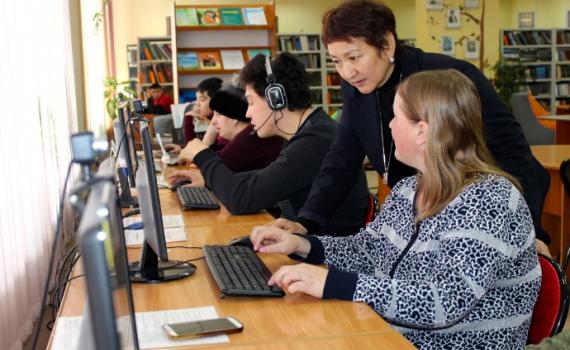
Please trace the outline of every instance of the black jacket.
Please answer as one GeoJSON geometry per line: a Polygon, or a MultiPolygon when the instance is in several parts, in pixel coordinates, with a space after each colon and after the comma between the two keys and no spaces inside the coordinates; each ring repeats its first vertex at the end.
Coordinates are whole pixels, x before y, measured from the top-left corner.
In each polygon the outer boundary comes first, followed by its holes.
{"type": "MultiPolygon", "coordinates": [[[[498,165],[504,170],[518,178],[524,190],[524,196],[530,208],[535,224],[536,236],[549,244],[550,238],[540,227],[540,216],[550,180],[548,173],[534,157],[520,127],[509,110],[502,102],[489,81],[475,66],[467,62],[439,54],[425,53],[419,49],[400,45],[396,56],[397,68],[400,74],[393,74],[389,81],[404,79],[414,73],[421,71],[453,68],[463,73],[476,85],[481,99],[486,141],[489,149],[498,165]]],[[[299,221],[310,229],[324,226],[332,215],[340,200],[351,187],[361,167],[365,154],[380,174],[384,172],[382,157],[382,146],[380,140],[379,107],[376,93],[363,95],[355,88],[343,81],[342,85],[343,105],[342,117],[335,141],[327,155],[313,185],[307,200],[299,215],[299,221]]],[[[379,94],[381,100],[386,150],[391,145],[391,134],[387,131],[389,122],[393,117],[392,104],[394,97],[394,91],[384,91],[380,87],[379,94]]],[[[391,187],[402,178],[414,174],[415,170],[396,160],[392,150],[389,171],[389,186],[391,187]]]]}
{"type": "MultiPolygon", "coordinates": [[[[217,197],[232,214],[251,214],[279,203],[283,217],[295,220],[297,214],[307,198],[313,182],[320,169],[323,160],[335,138],[335,123],[320,107],[307,118],[299,130],[284,146],[276,160],[263,169],[237,173],[230,170],[212,150],[208,149],[198,153],[193,162],[200,168],[207,186],[211,188],[217,197]]],[[[331,235],[347,235],[355,233],[362,226],[368,206],[368,191],[361,163],[356,170],[348,189],[333,210],[334,216],[321,228],[331,235]]]]}

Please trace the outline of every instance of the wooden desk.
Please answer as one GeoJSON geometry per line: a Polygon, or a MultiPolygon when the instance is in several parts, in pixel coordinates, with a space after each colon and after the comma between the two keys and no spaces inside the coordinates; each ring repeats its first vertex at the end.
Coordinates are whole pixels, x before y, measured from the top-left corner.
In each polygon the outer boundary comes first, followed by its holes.
{"type": "Polygon", "coordinates": [[[559,261],[562,262],[566,253],[570,240],[570,198],[566,193],[561,180],[559,170],[561,162],[566,159],[570,158],[570,145],[536,145],[531,147],[532,153],[550,174],[550,187],[544,205],[542,219],[542,225],[551,236],[552,242],[550,250],[553,255],[559,257],[559,261]]]}
{"type": "MultiPolygon", "coordinates": [[[[191,277],[176,281],[151,285],[132,284],[134,304],[136,312],[176,309],[213,305],[221,317],[234,316],[244,324],[244,332],[230,335],[230,342],[213,346],[235,349],[312,349],[316,347],[353,348],[415,349],[404,337],[394,330],[366,304],[335,300],[321,300],[305,295],[287,295],[283,298],[259,298],[229,297],[222,299],[216,284],[209,272],[205,260],[195,261],[198,270],[191,277]]],[[[265,213],[238,217],[224,214],[218,211],[184,212],[185,221],[189,225],[187,246],[200,246],[207,244],[228,242],[232,237],[249,234],[253,226],[271,221],[272,217],[265,213]]],[[[67,290],[58,316],[79,316],[83,311],[85,295],[83,279],[72,280],[67,290]]],[[[164,214],[173,214],[180,211],[176,198],[167,190],[161,190],[161,200],[164,214]]],[[[275,271],[280,265],[295,263],[283,255],[261,255],[271,271],[275,271]]],[[[201,256],[201,251],[171,248],[168,255],[173,259],[185,260],[201,256]]],[[[129,259],[139,258],[140,249],[129,249],[129,259]]],[[[209,345],[191,348],[213,348],[209,345]]]]}
{"type": "Polygon", "coordinates": [[[554,115],[552,116],[542,116],[536,118],[553,121],[556,121],[555,140],[556,144],[561,145],[566,144],[570,144],[570,115],[554,115]]]}

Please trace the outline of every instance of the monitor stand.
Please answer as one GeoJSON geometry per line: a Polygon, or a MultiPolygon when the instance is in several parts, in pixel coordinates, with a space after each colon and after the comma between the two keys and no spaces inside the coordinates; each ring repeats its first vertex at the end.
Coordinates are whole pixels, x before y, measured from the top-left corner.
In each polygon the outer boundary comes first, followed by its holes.
{"type": "Polygon", "coordinates": [[[141,261],[129,263],[130,277],[131,282],[138,283],[159,283],[159,282],[175,280],[187,277],[191,275],[196,271],[196,267],[194,264],[173,260],[161,261],[150,246],[145,240],[142,251],[141,257],[141,261]]]}

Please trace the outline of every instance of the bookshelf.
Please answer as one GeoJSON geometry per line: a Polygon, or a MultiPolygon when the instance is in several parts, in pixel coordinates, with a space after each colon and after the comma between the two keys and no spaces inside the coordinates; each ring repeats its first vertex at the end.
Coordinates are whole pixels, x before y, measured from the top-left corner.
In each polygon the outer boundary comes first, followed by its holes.
{"type": "Polygon", "coordinates": [[[526,85],[536,98],[553,111],[558,107],[563,105],[567,106],[570,102],[570,29],[501,29],[501,58],[507,62],[519,62],[525,67],[526,75],[526,85]]]}
{"type": "Polygon", "coordinates": [[[181,103],[195,99],[195,88],[200,81],[212,77],[218,77],[225,81],[231,80],[249,59],[260,53],[273,55],[276,51],[276,31],[275,8],[273,1],[265,4],[239,5],[181,5],[173,4],[171,18],[173,38],[172,42],[173,56],[173,83],[175,103],[181,103]]]}
{"type": "Polygon", "coordinates": [[[154,83],[159,83],[163,88],[166,93],[172,95],[173,79],[172,56],[172,49],[171,38],[167,36],[159,37],[138,37],[138,59],[137,68],[138,80],[137,93],[139,97],[146,99],[146,89],[154,83]]]}
{"type": "Polygon", "coordinates": [[[128,75],[129,85],[134,91],[138,91],[138,61],[139,59],[138,46],[133,44],[134,45],[127,45],[127,51],[128,71],[128,75]]]}
{"type": "Polygon", "coordinates": [[[311,101],[313,106],[322,107],[330,116],[342,107],[342,99],[340,89],[340,78],[333,65],[327,57],[327,53],[321,42],[320,34],[296,33],[280,33],[277,35],[279,47],[279,52],[288,52],[294,54],[305,66],[311,93],[311,101]]]}

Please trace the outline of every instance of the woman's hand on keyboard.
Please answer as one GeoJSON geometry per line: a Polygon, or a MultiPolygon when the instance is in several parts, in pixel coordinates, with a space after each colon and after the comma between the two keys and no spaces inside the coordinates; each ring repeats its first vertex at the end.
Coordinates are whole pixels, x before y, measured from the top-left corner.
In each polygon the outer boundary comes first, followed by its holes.
{"type": "Polygon", "coordinates": [[[272,276],[268,282],[270,286],[276,285],[286,290],[290,293],[295,293],[300,292],[311,295],[318,298],[322,298],[326,279],[328,274],[328,270],[318,266],[302,263],[304,264],[281,266],[272,276]]]}
{"type": "Polygon", "coordinates": [[[273,226],[256,226],[252,231],[250,237],[254,250],[264,253],[273,253],[290,254],[294,253],[302,257],[306,257],[310,251],[311,247],[310,242],[306,239],[299,236],[291,234],[284,230],[273,226]]]}

